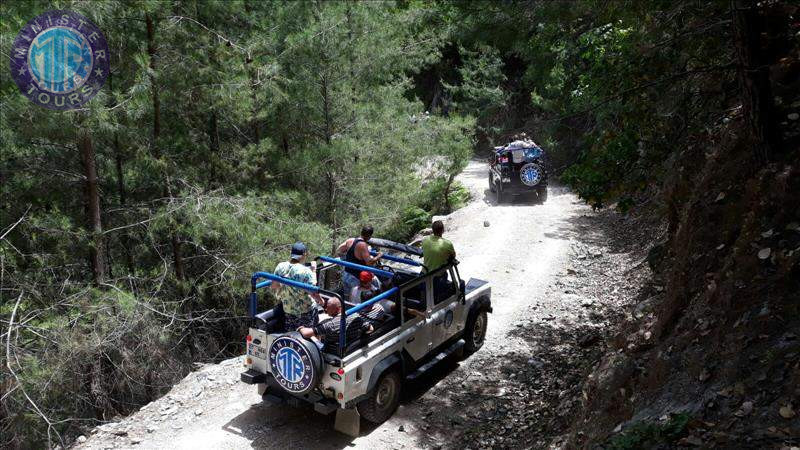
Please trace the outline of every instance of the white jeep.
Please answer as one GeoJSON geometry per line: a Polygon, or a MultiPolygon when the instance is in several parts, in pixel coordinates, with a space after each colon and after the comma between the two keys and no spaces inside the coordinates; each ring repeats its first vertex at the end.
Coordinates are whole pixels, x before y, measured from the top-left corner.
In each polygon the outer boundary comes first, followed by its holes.
{"type": "Polygon", "coordinates": [[[414,379],[450,354],[468,355],[478,350],[484,342],[487,324],[487,313],[491,311],[491,289],[488,282],[475,279],[461,281],[456,261],[427,274],[420,260],[421,249],[380,239],[372,239],[369,244],[389,250],[382,259],[389,264],[377,267],[361,266],[329,257],[319,257],[317,271],[318,286],[303,284],[265,272],[253,274],[249,310],[255,321],[246,339],[245,371],[240,375],[243,382],[256,385],[263,399],[273,403],[299,406],[304,403],[313,404],[316,411],[326,414],[337,411],[335,429],[354,436],[359,434],[359,416],[373,423],[381,423],[392,415],[399,403],[403,379],[414,379]],[[297,331],[283,332],[281,304],[263,313],[258,314],[256,290],[268,285],[275,281],[327,297],[338,297],[344,306],[341,316],[328,320],[341,320],[339,340],[337,347],[324,346],[321,351],[314,342],[303,338],[297,331]],[[340,265],[370,272],[383,281],[383,292],[363,303],[353,304],[345,301],[341,292],[325,289],[331,285],[337,285],[340,265]],[[384,299],[390,299],[397,305],[396,314],[387,314],[372,326],[373,330],[350,342],[345,340],[345,317],[360,312],[384,299]],[[407,315],[406,307],[421,312],[407,315]]]}

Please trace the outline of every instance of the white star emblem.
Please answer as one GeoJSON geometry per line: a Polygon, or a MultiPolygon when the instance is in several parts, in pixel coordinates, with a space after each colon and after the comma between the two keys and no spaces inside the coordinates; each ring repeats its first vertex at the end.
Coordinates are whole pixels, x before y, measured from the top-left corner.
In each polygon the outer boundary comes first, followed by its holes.
{"type": "Polygon", "coordinates": [[[98,77],[102,76],[103,73],[101,69],[100,68],[96,68],[98,69],[95,69],[95,73],[98,77]]]}
{"type": "Polygon", "coordinates": [[[23,75],[25,73],[26,69],[26,68],[27,67],[23,66],[18,70],[18,74],[21,75],[23,75]]]}

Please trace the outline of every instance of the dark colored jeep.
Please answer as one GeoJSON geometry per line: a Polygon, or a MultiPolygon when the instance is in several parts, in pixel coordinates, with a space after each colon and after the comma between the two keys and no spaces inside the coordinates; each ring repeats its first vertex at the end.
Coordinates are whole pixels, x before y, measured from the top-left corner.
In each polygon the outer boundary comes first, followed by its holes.
{"type": "Polygon", "coordinates": [[[506,195],[519,195],[535,193],[539,202],[543,203],[547,198],[547,176],[544,151],[531,140],[519,140],[500,147],[495,147],[490,161],[489,180],[489,190],[496,193],[498,204],[506,195]]]}

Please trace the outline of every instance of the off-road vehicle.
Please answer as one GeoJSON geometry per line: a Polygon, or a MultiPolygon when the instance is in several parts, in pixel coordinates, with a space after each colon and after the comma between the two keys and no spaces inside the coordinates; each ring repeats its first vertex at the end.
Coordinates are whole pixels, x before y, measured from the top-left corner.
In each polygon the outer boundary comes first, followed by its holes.
{"type": "Polygon", "coordinates": [[[373,423],[381,423],[391,416],[398,405],[404,380],[417,378],[450,354],[467,355],[478,350],[483,344],[487,327],[487,313],[492,311],[490,286],[486,281],[475,279],[464,282],[460,277],[457,260],[429,273],[422,264],[420,249],[380,239],[372,239],[369,244],[382,246],[386,253],[381,259],[387,263],[378,267],[364,266],[324,256],[318,257],[317,286],[305,284],[264,272],[254,273],[251,280],[250,311],[254,322],[246,339],[245,371],[240,375],[243,382],[256,385],[263,399],[273,403],[294,405],[312,404],[316,411],[327,414],[337,411],[335,429],[351,435],[359,435],[360,416],[373,423]],[[382,292],[366,302],[355,304],[345,301],[342,315],[329,320],[341,320],[338,346],[320,348],[296,331],[282,329],[282,305],[258,314],[257,290],[275,281],[324,297],[343,299],[338,276],[342,266],[370,272],[382,281],[382,292]],[[388,314],[367,333],[352,341],[345,340],[346,317],[360,313],[387,298],[396,304],[396,314],[388,314]],[[407,307],[422,314],[408,314],[407,307]]]}
{"type": "Polygon", "coordinates": [[[504,146],[494,147],[490,160],[489,179],[489,190],[495,193],[498,203],[509,196],[514,195],[534,194],[541,204],[547,199],[547,175],[544,151],[531,140],[518,140],[504,146]]]}

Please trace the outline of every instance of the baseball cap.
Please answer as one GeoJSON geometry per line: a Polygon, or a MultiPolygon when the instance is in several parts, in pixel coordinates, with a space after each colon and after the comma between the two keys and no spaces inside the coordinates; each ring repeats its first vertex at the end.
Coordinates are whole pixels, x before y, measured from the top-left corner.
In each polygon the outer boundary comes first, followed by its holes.
{"type": "Polygon", "coordinates": [[[361,282],[371,282],[373,278],[373,274],[369,272],[365,271],[361,271],[359,275],[359,278],[361,282]]]}
{"type": "Polygon", "coordinates": [[[299,260],[303,256],[307,253],[307,249],[304,243],[298,241],[292,245],[290,258],[299,260]]]}

